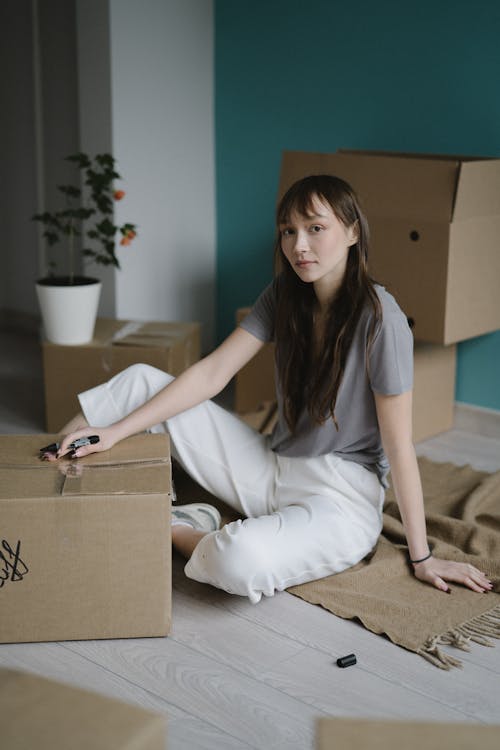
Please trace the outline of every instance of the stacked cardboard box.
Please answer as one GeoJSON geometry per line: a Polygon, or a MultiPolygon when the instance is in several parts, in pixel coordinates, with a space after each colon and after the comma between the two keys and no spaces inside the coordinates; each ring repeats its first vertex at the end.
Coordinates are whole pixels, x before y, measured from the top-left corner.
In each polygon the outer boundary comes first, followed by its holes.
{"type": "Polygon", "coordinates": [[[163,716],[126,703],[28,673],[0,668],[0,723],[1,745],[3,750],[70,750],[166,750],[166,722],[163,716]]]}
{"type": "MultiPolygon", "coordinates": [[[[418,441],[453,427],[456,356],[456,342],[500,329],[500,306],[497,301],[500,284],[500,159],[352,151],[344,150],[333,154],[298,152],[284,152],[282,163],[279,190],[279,198],[294,181],[310,174],[334,174],[348,181],[362,199],[371,230],[370,266],[372,275],[393,294],[412,323],[415,339],[414,440],[418,441]]],[[[269,344],[238,376],[236,382],[236,409],[241,412],[253,411],[274,398],[273,352],[269,344]]],[[[238,323],[246,311],[241,309],[236,317],[238,323]]]]}
{"type": "Polygon", "coordinates": [[[38,456],[40,448],[52,442],[52,435],[0,437],[0,643],[159,636],[168,635],[171,618],[171,555],[170,532],[171,476],[168,436],[142,434],[123,441],[107,452],[95,453],[83,459],[42,462],[38,456]]]}
{"type": "Polygon", "coordinates": [[[372,152],[341,151],[331,154],[285,152],[282,163],[279,192],[281,196],[295,180],[308,174],[334,174],[349,181],[363,201],[371,231],[370,260],[371,272],[397,299],[403,310],[414,322],[415,340],[445,345],[500,329],[500,306],[497,301],[500,282],[500,254],[498,250],[500,231],[500,159],[493,159],[372,152]]]}
{"type": "Polygon", "coordinates": [[[102,318],[97,320],[93,340],[88,344],[77,346],[64,346],[46,342],[42,343],[45,396],[46,428],[48,432],[56,432],[79,411],[77,394],[105,381],[132,364],[143,363],[156,367],[176,376],[200,358],[200,323],[178,322],[137,322],[102,318]]]}
{"type": "MultiPolygon", "coordinates": [[[[413,441],[417,442],[437,433],[450,429],[453,425],[456,358],[456,346],[452,345],[445,347],[432,344],[416,343],[414,351],[413,431],[413,441]]],[[[269,432],[276,418],[274,360],[274,344],[266,344],[260,352],[237,374],[235,392],[235,408],[238,413],[247,415],[246,421],[264,433],[269,432]]],[[[250,308],[242,308],[237,311],[237,324],[249,312],[250,308]]]]}

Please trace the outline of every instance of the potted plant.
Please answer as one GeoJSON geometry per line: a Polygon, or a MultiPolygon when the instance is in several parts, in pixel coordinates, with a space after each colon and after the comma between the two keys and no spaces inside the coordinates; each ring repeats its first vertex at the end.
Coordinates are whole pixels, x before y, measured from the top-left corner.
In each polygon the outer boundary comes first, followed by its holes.
{"type": "Polygon", "coordinates": [[[127,246],[136,236],[136,225],[127,222],[119,226],[114,223],[114,202],[123,199],[125,191],[114,189],[114,181],[121,178],[115,170],[115,160],[109,153],[99,154],[92,158],[83,152],[65,157],[80,171],[80,185],[57,185],[65,203],[58,211],[35,214],[32,219],[45,225],[43,235],[50,248],[58,245],[64,249],[66,258],[64,273],[55,273],[61,266],[61,257],[57,262],[50,258],[46,276],[37,281],[36,287],[46,338],[54,343],[75,345],[86,343],[92,339],[97,313],[101,284],[99,280],[81,273],[80,269],[87,260],[98,264],[120,268],[120,264],[116,254],[116,235],[121,236],[120,245],[127,246]]]}

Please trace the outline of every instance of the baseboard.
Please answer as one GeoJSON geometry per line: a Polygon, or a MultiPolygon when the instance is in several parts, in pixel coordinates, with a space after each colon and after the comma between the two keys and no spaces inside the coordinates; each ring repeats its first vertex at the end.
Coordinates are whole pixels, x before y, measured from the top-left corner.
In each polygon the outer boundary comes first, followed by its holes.
{"type": "Polygon", "coordinates": [[[477,434],[496,439],[500,439],[500,410],[495,410],[459,402],[455,402],[454,428],[460,430],[477,434]]]}
{"type": "Polygon", "coordinates": [[[18,333],[34,335],[39,335],[41,330],[41,319],[38,314],[15,310],[8,308],[0,308],[0,330],[18,333]]]}

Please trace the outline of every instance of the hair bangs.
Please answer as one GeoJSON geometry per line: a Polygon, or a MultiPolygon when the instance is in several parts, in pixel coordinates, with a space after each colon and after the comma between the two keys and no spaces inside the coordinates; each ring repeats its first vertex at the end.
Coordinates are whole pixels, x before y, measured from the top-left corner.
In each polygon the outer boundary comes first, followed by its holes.
{"type": "Polygon", "coordinates": [[[357,219],[357,215],[349,210],[352,196],[352,189],[344,180],[330,175],[310,175],[292,185],[282,198],[277,210],[277,225],[285,225],[289,223],[293,212],[308,218],[315,215],[318,201],[330,207],[339,220],[346,226],[350,226],[357,219]]]}
{"type": "Polygon", "coordinates": [[[279,206],[277,220],[278,225],[289,224],[293,212],[305,217],[312,217],[315,213],[315,201],[319,200],[329,203],[328,199],[322,193],[313,182],[313,178],[308,178],[293,186],[284,196],[279,206]]]}

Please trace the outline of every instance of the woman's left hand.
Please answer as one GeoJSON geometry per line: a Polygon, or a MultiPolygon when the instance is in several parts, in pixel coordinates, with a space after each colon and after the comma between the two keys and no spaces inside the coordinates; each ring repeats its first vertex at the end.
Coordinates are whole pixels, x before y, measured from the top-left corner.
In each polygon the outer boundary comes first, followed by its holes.
{"type": "Polygon", "coordinates": [[[481,593],[487,592],[492,589],[492,584],[484,573],[472,565],[468,563],[457,562],[435,558],[431,557],[421,563],[413,564],[414,574],[420,580],[428,583],[443,591],[452,593],[445,581],[451,581],[462,584],[474,591],[481,593]]]}

